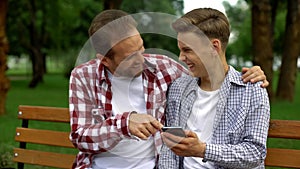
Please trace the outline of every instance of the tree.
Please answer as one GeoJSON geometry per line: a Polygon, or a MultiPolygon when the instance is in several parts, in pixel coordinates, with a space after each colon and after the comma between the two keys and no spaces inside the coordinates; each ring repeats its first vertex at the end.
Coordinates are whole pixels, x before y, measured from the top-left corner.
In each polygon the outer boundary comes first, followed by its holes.
{"type": "Polygon", "coordinates": [[[9,37],[12,37],[12,42],[13,46],[16,46],[16,49],[12,49],[11,53],[19,56],[22,54],[28,54],[32,63],[32,79],[30,82],[29,87],[33,88],[37,86],[39,82],[43,82],[43,76],[46,71],[46,49],[49,42],[49,33],[47,30],[47,26],[49,22],[49,17],[46,12],[47,10],[50,13],[49,7],[56,2],[54,1],[47,1],[47,3],[35,0],[26,1],[24,0],[17,1],[13,0],[9,0],[9,4],[14,4],[15,10],[8,11],[8,17],[9,37]]]}
{"type": "Polygon", "coordinates": [[[14,10],[8,11],[8,35],[10,38],[11,45],[15,47],[10,50],[10,55],[20,56],[24,54],[30,57],[32,65],[32,79],[29,85],[30,87],[34,87],[38,85],[38,83],[42,82],[44,74],[47,73],[46,60],[48,56],[59,58],[60,61],[64,61],[68,71],[74,67],[74,63],[76,59],[77,55],[67,57],[70,50],[71,51],[78,51],[84,42],[84,41],[88,39],[88,35],[87,31],[90,23],[95,14],[102,10],[102,4],[95,0],[78,0],[74,1],[64,0],[57,1],[19,0],[10,0],[9,3],[14,5],[14,10]]]}
{"type": "Polygon", "coordinates": [[[252,34],[253,56],[253,64],[261,66],[265,73],[270,84],[267,89],[268,91],[269,97],[272,98],[273,94],[273,90],[272,86],[273,80],[273,43],[272,32],[271,11],[271,4],[270,6],[269,0],[252,0],[252,34]]]}
{"type": "Polygon", "coordinates": [[[288,6],[287,4],[288,12],[286,16],[286,24],[284,40],[283,49],[282,59],[282,63],[280,71],[279,82],[276,95],[278,98],[283,99],[290,101],[293,101],[294,98],[295,84],[296,79],[297,75],[297,60],[300,53],[300,34],[299,30],[300,26],[300,0],[288,0],[288,6]]]}
{"type": "Polygon", "coordinates": [[[238,1],[236,5],[235,6],[231,6],[229,2],[225,1],[224,0],[223,4],[226,10],[226,13],[230,22],[231,28],[231,36],[229,44],[226,51],[226,59],[230,60],[233,56],[238,59],[236,60],[237,62],[235,66],[240,67],[244,66],[243,60],[244,61],[250,61],[252,58],[252,53],[251,32],[251,11],[247,8],[245,8],[245,4],[244,1],[238,1]]]}
{"type": "Polygon", "coordinates": [[[46,44],[47,40],[47,33],[45,28],[46,26],[45,4],[38,6],[37,7],[38,3],[36,0],[30,0],[30,2],[26,4],[28,8],[30,13],[30,20],[28,24],[29,31],[29,35],[30,43],[27,43],[31,58],[33,74],[32,79],[29,85],[30,88],[33,88],[37,86],[39,82],[43,82],[43,75],[45,74],[46,70],[46,53],[42,51],[43,46],[46,44]],[[40,14],[42,15],[41,24],[38,24],[38,20],[37,18],[38,12],[38,8],[40,8],[40,14]]]}
{"type": "Polygon", "coordinates": [[[293,101],[296,80],[297,72],[297,61],[300,51],[300,34],[299,32],[300,22],[299,10],[300,0],[295,0],[288,1],[284,0],[265,0],[261,1],[255,0],[243,0],[243,2],[247,2],[251,9],[252,19],[248,20],[246,8],[241,12],[239,6],[231,7],[228,3],[224,5],[231,21],[233,32],[238,36],[233,43],[229,45],[228,51],[231,55],[246,56],[249,54],[253,54],[253,63],[261,66],[267,76],[270,83],[268,90],[271,99],[273,97],[290,101],[293,101]],[[274,97],[272,90],[273,77],[273,71],[272,67],[275,60],[273,59],[281,59],[280,74],[276,94],[274,97]],[[252,42],[253,43],[248,43],[250,35],[246,33],[248,29],[248,25],[252,21],[252,42]],[[252,51],[247,50],[251,47],[252,44],[252,51]],[[242,16],[237,14],[242,12],[242,16]]]}
{"type": "MultiPolygon", "coordinates": [[[[146,1],[137,1],[134,3],[128,0],[114,0],[110,1],[106,0],[101,1],[97,0],[78,0],[74,1],[66,0],[55,1],[21,0],[10,0],[9,3],[14,5],[14,10],[8,11],[7,23],[8,27],[7,32],[11,46],[15,46],[10,51],[10,55],[20,56],[24,54],[31,58],[32,66],[32,79],[29,85],[30,87],[34,87],[43,81],[43,75],[47,72],[46,61],[46,57],[57,57],[60,61],[64,60],[68,71],[64,74],[68,76],[71,69],[73,68],[77,55],[68,57],[68,53],[71,51],[79,51],[86,40],[88,40],[88,35],[87,31],[94,16],[105,8],[119,8],[128,12],[129,13],[135,13],[145,11],[164,12],[172,14],[181,14],[183,7],[183,0],[165,0],[167,1],[154,0],[150,2],[146,1]]],[[[145,38],[145,43],[150,46],[152,44],[161,45],[160,47],[164,49],[172,48],[177,49],[176,42],[171,45],[168,40],[160,40],[161,38],[145,38]]]]}
{"type": "MultiPolygon", "coordinates": [[[[141,1],[137,1],[133,4],[131,0],[123,0],[123,1],[120,8],[125,11],[132,14],[144,12],[151,12],[166,13],[172,15],[177,15],[181,16],[183,13],[183,0],[168,0],[160,1],[162,0],[141,1]]],[[[153,48],[158,49],[162,49],[166,51],[170,52],[176,55],[178,55],[179,51],[177,45],[177,39],[173,37],[169,37],[161,34],[153,33],[143,33],[141,35],[144,41],[144,45],[146,49],[153,48]]],[[[161,25],[162,29],[164,27],[168,28],[170,27],[169,23],[165,24],[162,18],[156,19],[158,18],[153,18],[150,20],[154,20],[157,25],[161,25]]],[[[151,30],[151,21],[150,23],[149,21],[150,25],[146,25],[144,26],[151,30]]],[[[162,52],[161,54],[166,54],[162,52]]]]}
{"type": "Polygon", "coordinates": [[[8,51],[8,41],[6,35],[6,18],[8,6],[8,1],[6,0],[1,0],[0,3],[0,115],[5,113],[5,110],[6,96],[10,86],[10,82],[5,73],[7,69],[7,65],[6,63],[7,57],[6,55],[8,51]]]}

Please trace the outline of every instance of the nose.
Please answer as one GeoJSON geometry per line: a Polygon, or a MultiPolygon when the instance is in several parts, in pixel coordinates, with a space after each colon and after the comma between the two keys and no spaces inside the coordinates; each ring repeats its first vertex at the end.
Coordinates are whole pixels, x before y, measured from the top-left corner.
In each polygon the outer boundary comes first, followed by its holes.
{"type": "Polygon", "coordinates": [[[143,63],[144,59],[144,57],[142,53],[140,52],[139,52],[135,53],[135,54],[131,56],[130,61],[131,59],[132,63],[136,64],[140,64],[143,63]]]}
{"type": "Polygon", "coordinates": [[[184,62],[186,59],[186,55],[182,53],[180,53],[179,58],[179,60],[184,62]]]}

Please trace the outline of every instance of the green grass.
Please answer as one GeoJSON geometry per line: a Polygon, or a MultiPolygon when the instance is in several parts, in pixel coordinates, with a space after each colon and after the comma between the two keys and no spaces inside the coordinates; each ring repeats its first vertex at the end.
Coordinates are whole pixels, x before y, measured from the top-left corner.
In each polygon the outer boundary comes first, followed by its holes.
{"type": "MultiPolygon", "coordinates": [[[[300,101],[300,76],[298,71],[298,76],[296,80],[296,87],[295,92],[294,101],[292,102],[277,100],[276,99],[272,101],[271,106],[271,119],[295,120],[300,120],[300,107],[299,109],[300,101]]],[[[284,148],[299,149],[300,149],[300,140],[286,139],[270,138],[272,139],[268,139],[267,144],[268,147],[284,148]]],[[[279,73],[275,73],[274,84],[273,86],[275,91],[277,86],[278,74],[279,73]]],[[[269,169],[274,169],[279,167],[266,167],[269,169]]]]}
{"type": "MultiPolygon", "coordinates": [[[[2,136],[5,136],[0,138],[0,154],[1,154],[8,149],[12,150],[13,147],[17,147],[19,145],[14,140],[15,128],[21,126],[21,121],[17,119],[18,105],[32,105],[49,106],[64,107],[68,107],[68,79],[64,78],[62,74],[50,74],[44,76],[44,83],[40,84],[37,88],[33,89],[27,88],[30,80],[30,76],[22,76],[16,75],[10,76],[11,80],[11,87],[9,91],[7,96],[6,109],[6,114],[0,117],[0,127],[2,130],[2,136]]],[[[62,129],[69,132],[69,125],[65,124],[61,124],[51,125],[51,123],[48,124],[36,122],[29,123],[32,126],[47,126],[43,128],[62,129]]],[[[51,151],[51,147],[41,147],[33,146],[36,148],[42,148],[51,151]]],[[[61,151],[69,151],[65,150],[61,149],[61,151]]]]}
{"type": "MultiPolygon", "coordinates": [[[[11,79],[11,87],[7,96],[7,100],[6,107],[7,113],[0,117],[0,129],[2,129],[2,137],[0,137],[0,155],[4,154],[6,152],[12,152],[12,148],[18,146],[18,143],[14,141],[15,128],[21,126],[21,122],[17,119],[17,115],[18,105],[36,105],[45,106],[68,107],[68,79],[64,78],[62,74],[54,74],[54,73],[45,75],[43,84],[38,85],[38,87],[34,89],[29,89],[28,86],[31,77],[27,74],[19,75],[14,74],[17,72],[10,72],[9,75],[11,79]]],[[[299,107],[300,103],[300,76],[298,76],[294,102],[277,101],[277,100],[271,103],[271,119],[279,119],[300,120],[300,111],[299,107]]],[[[268,146],[277,147],[288,147],[293,148],[300,149],[300,142],[293,140],[271,139],[268,142],[268,146]]],[[[69,125],[56,125],[54,126],[49,124],[41,123],[36,122],[29,125],[38,126],[46,126],[46,128],[61,129],[68,131],[69,129],[69,125]]],[[[30,147],[46,149],[46,150],[53,151],[53,148],[48,146],[37,146],[29,145],[30,147]]],[[[43,167],[29,166],[25,168],[45,168],[43,167]]],[[[64,152],[69,152],[69,150],[62,149],[58,150],[64,152]]],[[[9,158],[0,156],[3,160],[3,158],[9,158]]]]}

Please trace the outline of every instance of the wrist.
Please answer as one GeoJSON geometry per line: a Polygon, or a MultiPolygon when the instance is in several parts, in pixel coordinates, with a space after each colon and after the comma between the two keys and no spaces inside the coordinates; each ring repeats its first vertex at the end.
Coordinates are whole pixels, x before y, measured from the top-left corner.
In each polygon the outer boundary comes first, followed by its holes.
{"type": "Polygon", "coordinates": [[[206,144],[207,143],[203,142],[201,143],[200,144],[200,152],[199,156],[202,158],[204,158],[206,149],[206,144]]]}

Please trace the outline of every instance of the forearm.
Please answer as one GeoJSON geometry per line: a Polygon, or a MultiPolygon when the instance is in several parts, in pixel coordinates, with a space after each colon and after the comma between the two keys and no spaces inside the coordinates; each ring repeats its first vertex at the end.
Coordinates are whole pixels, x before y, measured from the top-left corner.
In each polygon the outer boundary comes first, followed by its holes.
{"type": "Polygon", "coordinates": [[[204,160],[214,162],[214,164],[224,167],[233,168],[252,168],[261,165],[265,158],[266,154],[266,148],[262,145],[255,145],[244,142],[242,143],[237,145],[225,144],[207,144],[206,149],[204,160]]]}
{"type": "Polygon", "coordinates": [[[81,78],[76,74],[73,76],[71,76],[69,89],[69,107],[70,113],[71,131],[70,138],[72,142],[80,151],[93,153],[106,151],[112,148],[124,137],[128,136],[128,117],[129,113],[123,113],[119,115],[112,116],[111,112],[106,112],[102,106],[97,104],[97,97],[93,89],[93,85],[89,83],[85,82],[85,78],[81,78]]]}
{"type": "Polygon", "coordinates": [[[83,119],[78,120],[78,118],[70,118],[73,122],[72,126],[72,131],[70,136],[73,143],[80,151],[94,153],[104,152],[113,148],[122,139],[129,136],[127,124],[128,113],[124,113],[116,116],[115,117],[111,117],[98,123],[94,123],[93,121],[98,121],[94,118],[96,117],[83,119]]]}

